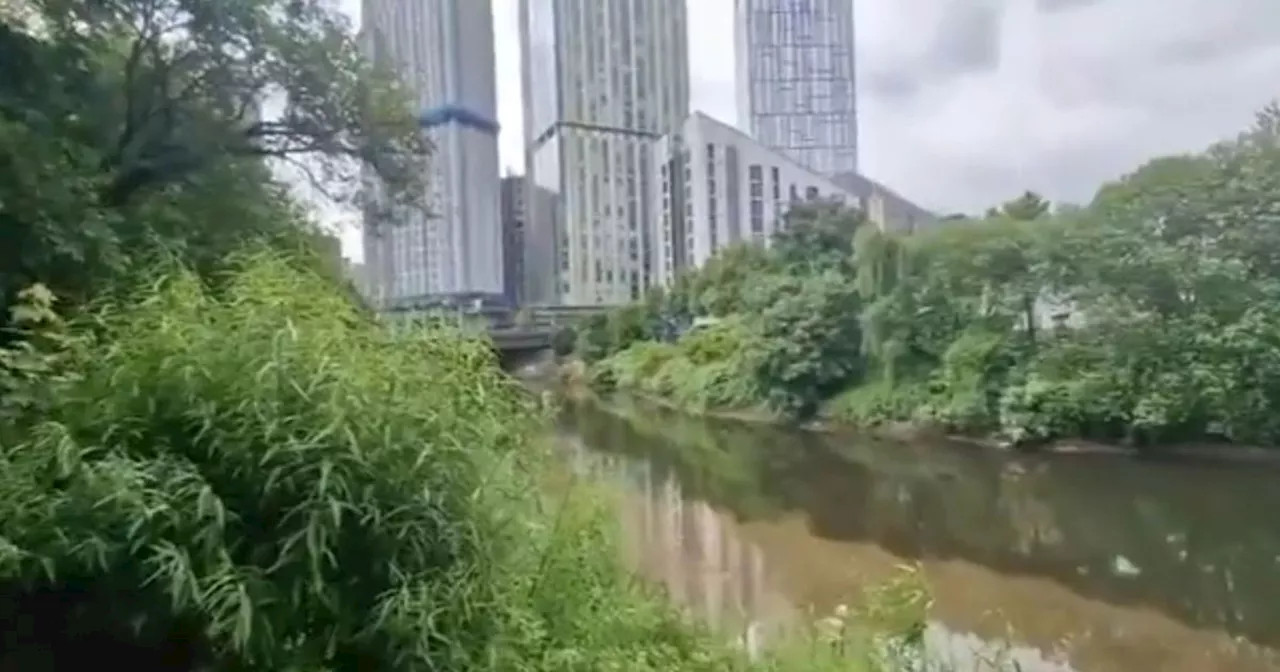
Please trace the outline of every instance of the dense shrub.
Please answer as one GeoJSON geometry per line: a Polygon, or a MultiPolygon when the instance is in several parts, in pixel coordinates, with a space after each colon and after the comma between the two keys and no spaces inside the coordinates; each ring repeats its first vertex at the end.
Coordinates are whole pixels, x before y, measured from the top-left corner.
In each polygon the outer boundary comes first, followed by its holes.
{"type": "Polygon", "coordinates": [[[139,641],[186,638],[189,656],[262,669],[361,664],[383,669],[470,665],[478,661],[505,616],[497,595],[492,536],[500,522],[473,497],[494,460],[513,458],[525,441],[522,423],[531,413],[480,344],[429,332],[394,339],[358,315],[346,300],[276,259],[246,263],[220,296],[209,295],[191,275],[173,273],[128,304],[102,307],[96,314],[98,336],[76,363],[80,375],[59,383],[25,440],[3,449],[6,489],[0,521],[6,543],[4,593],[36,601],[30,616],[38,620],[76,591],[87,591],[80,627],[109,631],[117,625],[140,621],[139,641]]]}
{"type": "Polygon", "coordinates": [[[865,427],[871,427],[889,423],[928,419],[930,406],[935,398],[926,382],[895,383],[884,380],[874,380],[848,389],[833,398],[826,407],[827,414],[833,419],[865,427]]]}
{"type": "Polygon", "coordinates": [[[570,325],[557,329],[552,338],[552,350],[555,355],[562,357],[570,356],[573,353],[577,339],[577,332],[570,325]]]}
{"type": "Polygon", "coordinates": [[[600,362],[594,367],[596,384],[601,387],[614,386],[669,399],[690,410],[706,410],[716,408],[743,408],[760,404],[764,398],[752,375],[748,349],[750,333],[742,321],[730,319],[686,332],[675,344],[640,341],[600,362]]]}
{"type": "Polygon", "coordinates": [[[8,626],[0,655],[3,669],[46,669],[50,655],[102,656],[133,669],[358,670],[723,670],[731,656],[632,581],[619,564],[603,509],[585,492],[548,489],[545,447],[533,442],[538,419],[526,397],[501,373],[486,345],[440,328],[393,334],[364,318],[342,297],[273,256],[243,259],[217,295],[186,273],[166,274],[126,303],[100,306],[79,328],[87,335],[63,349],[49,374],[5,380],[33,404],[6,407],[21,434],[0,448],[0,610],[8,626]]]}

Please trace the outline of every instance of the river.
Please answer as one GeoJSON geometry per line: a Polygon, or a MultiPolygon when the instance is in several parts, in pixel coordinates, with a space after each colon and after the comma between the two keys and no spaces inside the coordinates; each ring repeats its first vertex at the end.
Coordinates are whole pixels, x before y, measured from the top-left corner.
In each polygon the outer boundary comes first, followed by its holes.
{"type": "Polygon", "coordinates": [[[949,443],[921,444],[787,430],[748,423],[702,419],[619,398],[605,407],[583,403],[566,406],[559,421],[563,442],[580,472],[617,489],[630,561],[688,608],[719,626],[764,633],[807,612],[822,614],[855,599],[860,590],[917,563],[934,597],[924,641],[932,657],[950,660],[963,670],[995,669],[980,662],[997,650],[1027,672],[1260,672],[1280,667],[1280,470],[1255,467],[1147,462],[1106,455],[1039,456],[1019,455],[949,443]]]}

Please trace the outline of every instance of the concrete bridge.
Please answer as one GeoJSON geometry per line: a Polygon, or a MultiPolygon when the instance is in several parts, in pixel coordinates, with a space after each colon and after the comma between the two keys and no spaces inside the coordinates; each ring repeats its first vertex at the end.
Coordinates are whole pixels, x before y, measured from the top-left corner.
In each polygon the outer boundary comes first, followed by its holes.
{"type": "Polygon", "coordinates": [[[419,317],[432,317],[455,321],[465,329],[484,330],[493,342],[495,349],[506,363],[526,360],[551,349],[554,335],[565,326],[572,326],[591,316],[605,312],[616,307],[609,305],[569,306],[531,305],[515,309],[505,306],[484,305],[478,302],[472,305],[454,306],[442,305],[436,302],[418,304],[403,301],[397,306],[381,311],[385,318],[391,320],[419,317]]]}

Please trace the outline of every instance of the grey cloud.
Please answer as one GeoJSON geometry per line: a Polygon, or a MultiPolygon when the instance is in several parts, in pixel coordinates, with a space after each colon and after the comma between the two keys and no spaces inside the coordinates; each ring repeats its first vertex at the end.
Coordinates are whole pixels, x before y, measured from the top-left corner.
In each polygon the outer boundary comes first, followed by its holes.
{"type": "Polygon", "coordinates": [[[1196,64],[1211,61],[1240,52],[1240,44],[1227,42],[1212,36],[1205,36],[1199,38],[1176,42],[1166,45],[1153,54],[1156,59],[1172,64],[1196,64]]]}
{"type": "Polygon", "coordinates": [[[953,1],[945,7],[928,51],[928,64],[933,71],[932,76],[952,76],[995,69],[1000,61],[1000,31],[1003,12],[1003,2],[986,2],[970,0],[953,1]]]}
{"type": "MultiPolygon", "coordinates": [[[[1004,0],[945,0],[924,46],[923,53],[915,57],[872,58],[862,61],[862,94],[878,98],[887,103],[902,104],[911,102],[929,86],[935,86],[965,75],[992,71],[1000,65],[1000,28],[1003,15],[1004,0]]],[[[911,41],[918,41],[918,36],[912,36],[911,41]]]]}
{"type": "MultiPolygon", "coordinates": [[[[930,3],[940,20],[922,59],[902,60],[899,54],[863,53],[861,129],[864,139],[862,163],[870,176],[940,211],[978,211],[1030,187],[1057,201],[1087,202],[1099,185],[1135,168],[1154,156],[1200,150],[1247,127],[1255,111],[1280,94],[1280,0],[1039,0],[1025,11],[970,0],[968,9],[955,9],[960,0],[919,0],[930,3]]],[[[880,44],[919,39],[902,20],[891,35],[876,35],[880,44]]]]}
{"type": "Polygon", "coordinates": [[[909,101],[919,94],[923,86],[921,79],[913,72],[902,70],[887,70],[865,72],[861,83],[862,93],[894,103],[909,101]]]}
{"type": "Polygon", "coordinates": [[[1076,9],[1096,4],[1106,0],[1034,0],[1034,6],[1037,12],[1046,13],[1076,9]]]}
{"type": "Polygon", "coordinates": [[[1198,33],[1170,42],[1152,53],[1153,59],[1166,61],[1170,64],[1197,64],[1218,60],[1262,48],[1273,47],[1280,43],[1280,1],[1271,1],[1264,5],[1252,3],[1248,0],[1238,0],[1238,6],[1232,12],[1221,15],[1215,23],[1205,25],[1198,33]]]}

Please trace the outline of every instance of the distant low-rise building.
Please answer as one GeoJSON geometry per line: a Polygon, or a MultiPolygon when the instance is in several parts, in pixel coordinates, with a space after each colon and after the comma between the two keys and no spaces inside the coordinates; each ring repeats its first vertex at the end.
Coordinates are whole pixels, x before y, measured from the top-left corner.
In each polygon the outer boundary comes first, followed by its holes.
{"type": "Polygon", "coordinates": [[[935,226],[941,221],[935,214],[908,200],[887,187],[861,174],[850,172],[833,174],[830,179],[849,193],[856,195],[866,210],[869,219],[878,223],[888,230],[912,232],[926,230],[935,226]]]}
{"type": "Polygon", "coordinates": [[[784,215],[793,203],[822,199],[839,201],[864,209],[870,220],[885,230],[914,230],[928,214],[880,185],[859,176],[828,177],[812,171],[779,151],[772,150],[734,127],[700,112],[691,115],[679,130],[652,143],[653,189],[652,194],[654,257],[652,281],[657,284],[669,283],[680,270],[701,266],[719,249],[741,241],[754,241],[766,244],[784,223],[784,215]]]}

